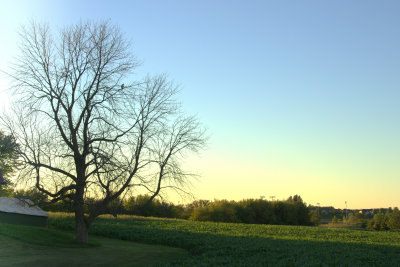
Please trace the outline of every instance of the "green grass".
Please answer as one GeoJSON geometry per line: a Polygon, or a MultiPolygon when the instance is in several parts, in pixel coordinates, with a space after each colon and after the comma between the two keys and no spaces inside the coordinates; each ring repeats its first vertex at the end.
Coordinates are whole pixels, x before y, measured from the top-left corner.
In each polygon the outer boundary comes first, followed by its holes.
{"type": "Polygon", "coordinates": [[[181,249],[156,245],[150,245],[127,241],[96,236],[90,236],[90,243],[87,245],[78,244],[73,239],[73,234],[68,232],[52,229],[4,224],[0,224],[0,266],[109,266],[146,266],[156,264],[160,262],[166,262],[187,256],[187,252],[181,249]]]}
{"type": "MultiPolygon", "coordinates": [[[[179,220],[155,219],[125,216],[120,216],[119,218],[105,217],[98,218],[92,226],[91,233],[104,236],[153,244],[159,244],[184,248],[190,252],[191,256],[174,262],[168,265],[185,266],[325,266],[400,266],[400,232],[381,232],[344,229],[333,229],[318,227],[255,225],[202,222],[194,222],[179,220]]],[[[64,229],[73,229],[73,222],[72,217],[59,217],[52,215],[49,221],[52,226],[64,229]]]]}
{"type": "Polygon", "coordinates": [[[74,241],[72,233],[63,232],[58,230],[41,227],[34,227],[19,225],[5,224],[0,224],[0,235],[8,237],[13,239],[18,240],[24,243],[36,245],[56,247],[76,248],[89,247],[94,247],[102,245],[93,239],[90,240],[88,244],[84,244],[78,243],[74,241]]]}

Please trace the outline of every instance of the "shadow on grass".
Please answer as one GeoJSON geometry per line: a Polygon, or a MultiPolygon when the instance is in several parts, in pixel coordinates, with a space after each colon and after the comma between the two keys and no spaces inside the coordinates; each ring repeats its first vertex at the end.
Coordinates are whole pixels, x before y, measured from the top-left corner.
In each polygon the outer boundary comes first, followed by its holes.
{"type": "Polygon", "coordinates": [[[92,266],[145,266],[167,262],[180,258],[185,258],[188,254],[186,250],[158,245],[141,244],[137,243],[97,236],[90,236],[91,244],[87,245],[78,244],[73,239],[72,233],[47,228],[16,225],[0,224],[0,266],[92,266]]]}
{"type": "Polygon", "coordinates": [[[91,241],[87,244],[77,243],[74,239],[73,233],[63,232],[58,230],[45,228],[46,227],[38,227],[0,223],[0,234],[26,243],[40,245],[44,246],[59,247],[71,248],[92,247],[97,247],[102,245],[98,242],[91,241]]]}
{"type": "Polygon", "coordinates": [[[153,244],[157,244],[185,248],[191,253],[191,257],[175,262],[176,265],[182,265],[193,266],[197,265],[216,266],[265,266],[269,265],[280,266],[400,266],[400,247],[396,246],[332,241],[299,240],[258,237],[223,235],[224,234],[199,233],[184,231],[141,227],[121,225],[94,224],[90,233],[98,235],[153,244]]]}
{"type": "MultiPolygon", "coordinates": [[[[178,260],[169,265],[184,266],[337,266],[400,266],[400,242],[397,234],[393,236],[389,233],[367,232],[360,232],[348,230],[337,230],[309,227],[290,227],[251,225],[204,223],[176,220],[153,219],[124,216],[118,219],[102,218],[97,219],[90,229],[91,234],[151,244],[157,244],[184,248],[190,252],[190,257],[178,260]]],[[[74,228],[72,217],[61,216],[50,220],[53,227],[70,230],[74,228]]]]}

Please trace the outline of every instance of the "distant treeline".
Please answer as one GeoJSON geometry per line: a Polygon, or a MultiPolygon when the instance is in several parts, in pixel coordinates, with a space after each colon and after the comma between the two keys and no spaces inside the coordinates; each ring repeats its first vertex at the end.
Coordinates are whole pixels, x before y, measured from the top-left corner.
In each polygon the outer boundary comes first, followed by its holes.
{"type": "MultiPolygon", "coordinates": [[[[318,225],[321,219],[325,223],[350,225],[368,229],[381,230],[400,230],[400,212],[398,208],[391,209],[369,210],[365,210],[364,214],[361,210],[342,210],[331,207],[323,207],[307,206],[299,195],[292,196],[285,200],[270,201],[263,199],[248,199],[239,201],[217,200],[212,201],[206,200],[197,200],[185,205],[177,205],[157,199],[149,200],[149,196],[143,195],[139,195],[122,200],[116,200],[109,208],[108,212],[112,214],[124,214],[151,217],[176,218],[197,221],[230,222],[235,223],[265,224],[286,225],[318,225]]],[[[20,190],[13,193],[13,197],[31,199],[34,203],[38,203],[45,211],[62,212],[74,212],[73,208],[70,203],[63,202],[49,203],[46,196],[35,190],[26,191],[20,190]]],[[[97,201],[94,199],[88,199],[87,203],[97,201]]]]}
{"type": "Polygon", "coordinates": [[[393,209],[389,208],[390,209],[382,209],[378,212],[374,214],[368,214],[370,213],[365,214],[359,211],[357,212],[350,212],[347,216],[343,216],[341,220],[338,217],[334,216],[331,221],[331,224],[344,224],[357,227],[374,230],[400,230],[400,211],[397,207],[393,209]]]}
{"type": "MultiPolygon", "coordinates": [[[[291,225],[313,225],[318,224],[318,218],[307,207],[300,196],[296,195],[285,200],[269,201],[262,199],[248,199],[239,201],[217,200],[212,201],[206,200],[197,200],[189,204],[183,205],[177,205],[156,199],[149,202],[149,196],[143,195],[139,195],[122,201],[118,200],[113,202],[108,213],[170,218],[186,219],[196,221],[230,222],[239,223],[264,224],[291,225]]],[[[14,193],[14,197],[23,198],[28,198],[36,203],[40,203],[41,207],[46,211],[61,212],[73,212],[73,208],[70,203],[61,202],[51,203],[47,202],[47,197],[34,190],[28,191],[21,190],[14,193]]],[[[95,200],[87,199],[88,203],[95,200]]]]}
{"type": "Polygon", "coordinates": [[[392,212],[394,208],[390,208],[368,209],[337,209],[333,207],[329,206],[320,207],[318,206],[311,206],[311,205],[307,207],[311,210],[319,213],[321,220],[326,221],[330,221],[332,220],[334,216],[339,219],[342,219],[351,214],[363,214],[363,218],[367,219],[371,219],[373,218],[375,214],[382,213],[388,213],[392,212]]]}
{"type": "Polygon", "coordinates": [[[239,201],[217,200],[212,201],[206,200],[198,200],[186,205],[176,205],[158,200],[154,200],[148,204],[148,196],[142,196],[132,197],[123,202],[121,213],[145,216],[176,218],[197,221],[229,222],[240,223],[263,224],[308,225],[313,225],[312,219],[312,215],[300,196],[296,195],[283,201],[269,201],[261,199],[248,199],[239,201]]]}
{"type": "Polygon", "coordinates": [[[314,213],[318,214],[322,222],[326,224],[338,224],[353,226],[361,228],[376,230],[400,230],[400,212],[397,207],[393,208],[367,209],[357,209],[353,210],[349,209],[336,209],[332,207],[323,207],[309,206],[308,208],[314,213]]]}
{"type": "Polygon", "coordinates": [[[239,201],[215,200],[212,202],[204,203],[203,205],[192,208],[189,219],[196,221],[232,222],[240,223],[265,224],[306,225],[311,225],[313,224],[311,215],[306,205],[302,200],[300,196],[296,195],[283,201],[269,201],[261,199],[248,199],[239,201]]]}

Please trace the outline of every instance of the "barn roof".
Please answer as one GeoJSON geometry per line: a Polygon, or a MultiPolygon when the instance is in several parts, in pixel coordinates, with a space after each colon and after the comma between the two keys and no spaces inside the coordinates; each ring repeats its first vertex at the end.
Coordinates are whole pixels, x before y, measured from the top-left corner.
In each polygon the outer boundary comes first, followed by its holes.
{"type": "Polygon", "coordinates": [[[0,197],[0,212],[12,213],[28,215],[37,216],[48,217],[48,214],[41,209],[31,201],[32,200],[26,199],[22,200],[15,198],[0,197]]]}

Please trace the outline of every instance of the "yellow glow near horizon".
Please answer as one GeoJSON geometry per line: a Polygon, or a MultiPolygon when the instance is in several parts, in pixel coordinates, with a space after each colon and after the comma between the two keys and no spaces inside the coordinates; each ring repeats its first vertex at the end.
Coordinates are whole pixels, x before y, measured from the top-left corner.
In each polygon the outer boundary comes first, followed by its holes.
{"type": "Polygon", "coordinates": [[[370,171],[360,171],[358,166],[344,166],[343,162],[327,162],[323,165],[313,165],[312,159],[295,162],[291,159],[256,159],[252,158],[246,159],[240,157],[240,151],[236,154],[221,154],[220,157],[206,152],[200,157],[186,162],[186,166],[190,169],[200,170],[201,178],[194,185],[193,191],[199,199],[219,199],[238,200],[263,196],[268,200],[270,196],[274,196],[278,199],[284,199],[295,194],[299,194],[307,204],[314,205],[319,202],[323,206],[333,206],[337,208],[344,208],[346,200],[349,208],[375,208],[400,206],[400,202],[396,188],[396,174],[393,169],[385,172],[368,173],[370,171]],[[380,184],[379,175],[384,175],[388,184],[380,184]],[[386,187],[385,198],[382,198],[382,192],[386,187]],[[391,189],[387,190],[388,185],[391,189]]]}

